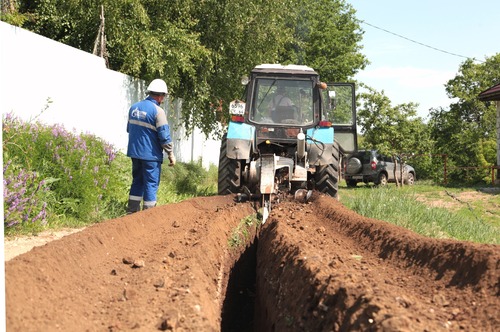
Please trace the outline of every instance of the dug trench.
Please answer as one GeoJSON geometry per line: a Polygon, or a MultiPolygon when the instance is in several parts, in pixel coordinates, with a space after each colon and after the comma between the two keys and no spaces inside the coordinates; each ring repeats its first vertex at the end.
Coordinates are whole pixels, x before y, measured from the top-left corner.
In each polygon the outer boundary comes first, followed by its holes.
{"type": "Polygon", "coordinates": [[[117,219],[105,221],[32,250],[5,262],[6,328],[10,331],[321,331],[498,331],[500,302],[500,250],[498,246],[426,238],[385,222],[361,217],[332,198],[315,193],[307,204],[286,200],[275,206],[264,226],[242,226],[242,220],[256,213],[253,203],[235,203],[232,196],[196,198],[179,203],[161,206],[117,219]],[[244,241],[231,241],[239,229],[244,241]]]}

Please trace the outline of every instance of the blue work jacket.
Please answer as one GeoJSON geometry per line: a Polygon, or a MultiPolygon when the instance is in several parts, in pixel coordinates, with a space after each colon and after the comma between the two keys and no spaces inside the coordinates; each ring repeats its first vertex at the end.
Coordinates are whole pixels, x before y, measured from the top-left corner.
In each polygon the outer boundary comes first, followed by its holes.
{"type": "Polygon", "coordinates": [[[170,135],[170,131],[165,112],[159,105],[160,104],[149,95],[147,98],[132,105],[129,110],[127,129],[129,137],[127,152],[127,156],[138,159],[152,161],[158,161],[163,162],[163,152],[164,148],[167,153],[172,151],[172,140],[170,135]]]}

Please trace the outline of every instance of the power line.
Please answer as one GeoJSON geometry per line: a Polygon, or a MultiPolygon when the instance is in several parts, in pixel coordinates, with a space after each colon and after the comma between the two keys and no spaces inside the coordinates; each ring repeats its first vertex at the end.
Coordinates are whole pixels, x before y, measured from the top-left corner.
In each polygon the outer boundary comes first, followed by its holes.
{"type": "MultiPolygon", "coordinates": [[[[454,53],[434,47],[414,40],[396,33],[390,31],[374,25],[362,20],[360,22],[367,25],[385,32],[394,35],[398,37],[409,41],[420,45],[437,51],[451,55],[468,59],[470,59],[470,57],[469,57],[454,53]]],[[[483,63],[484,63],[484,61],[475,59],[476,58],[472,58],[473,61],[477,61],[483,63]]]]}

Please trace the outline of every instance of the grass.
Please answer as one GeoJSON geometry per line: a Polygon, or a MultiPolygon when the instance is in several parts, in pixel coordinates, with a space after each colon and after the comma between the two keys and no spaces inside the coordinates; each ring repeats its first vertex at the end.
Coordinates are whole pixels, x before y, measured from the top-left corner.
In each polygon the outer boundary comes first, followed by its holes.
{"type": "Polygon", "coordinates": [[[251,228],[256,227],[261,224],[261,217],[257,214],[253,214],[242,219],[235,229],[233,229],[232,233],[228,241],[229,247],[234,248],[238,247],[243,244],[246,244],[249,237],[251,233],[250,230],[251,228]]]}
{"type": "Polygon", "coordinates": [[[364,216],[386,221],[404,227],[427,237],[456,239],[483,243],[500,244],[500,191],[490,187],[491,193],[484,193],[480,192],[483,188],[468,187],[466,188],[438,186],[425,183],[399,188],[392,184],[382,188],[371,186],[359,186],[355,188],[348,188],[341,185],[339,189],[341,202],[351,209],[364,216]]]}
{"type": "Polygon", "coordinates": [[[212,196],[217,194],[218,170],[215,165],[210,165],[208,171],[202,167],[201,161],[188,163],[178,163],[173,167],[169,167],[164,162],[162,169],[162,174],[159,188],[157,196],[157,205],[162,205],[181,201],[189,198],[203,196],[212,196]]]}

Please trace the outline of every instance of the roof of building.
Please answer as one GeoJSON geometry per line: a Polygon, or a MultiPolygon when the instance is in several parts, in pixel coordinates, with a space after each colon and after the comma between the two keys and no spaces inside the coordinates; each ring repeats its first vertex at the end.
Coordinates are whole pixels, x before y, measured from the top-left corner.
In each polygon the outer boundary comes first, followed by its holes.
{"type": "Polygon", "coordinates": [[[500,101],[500,84],[498,84],[484,91],[479,94],[479,99],[483,101],[493,101],[495,100],[500,101]]]}

